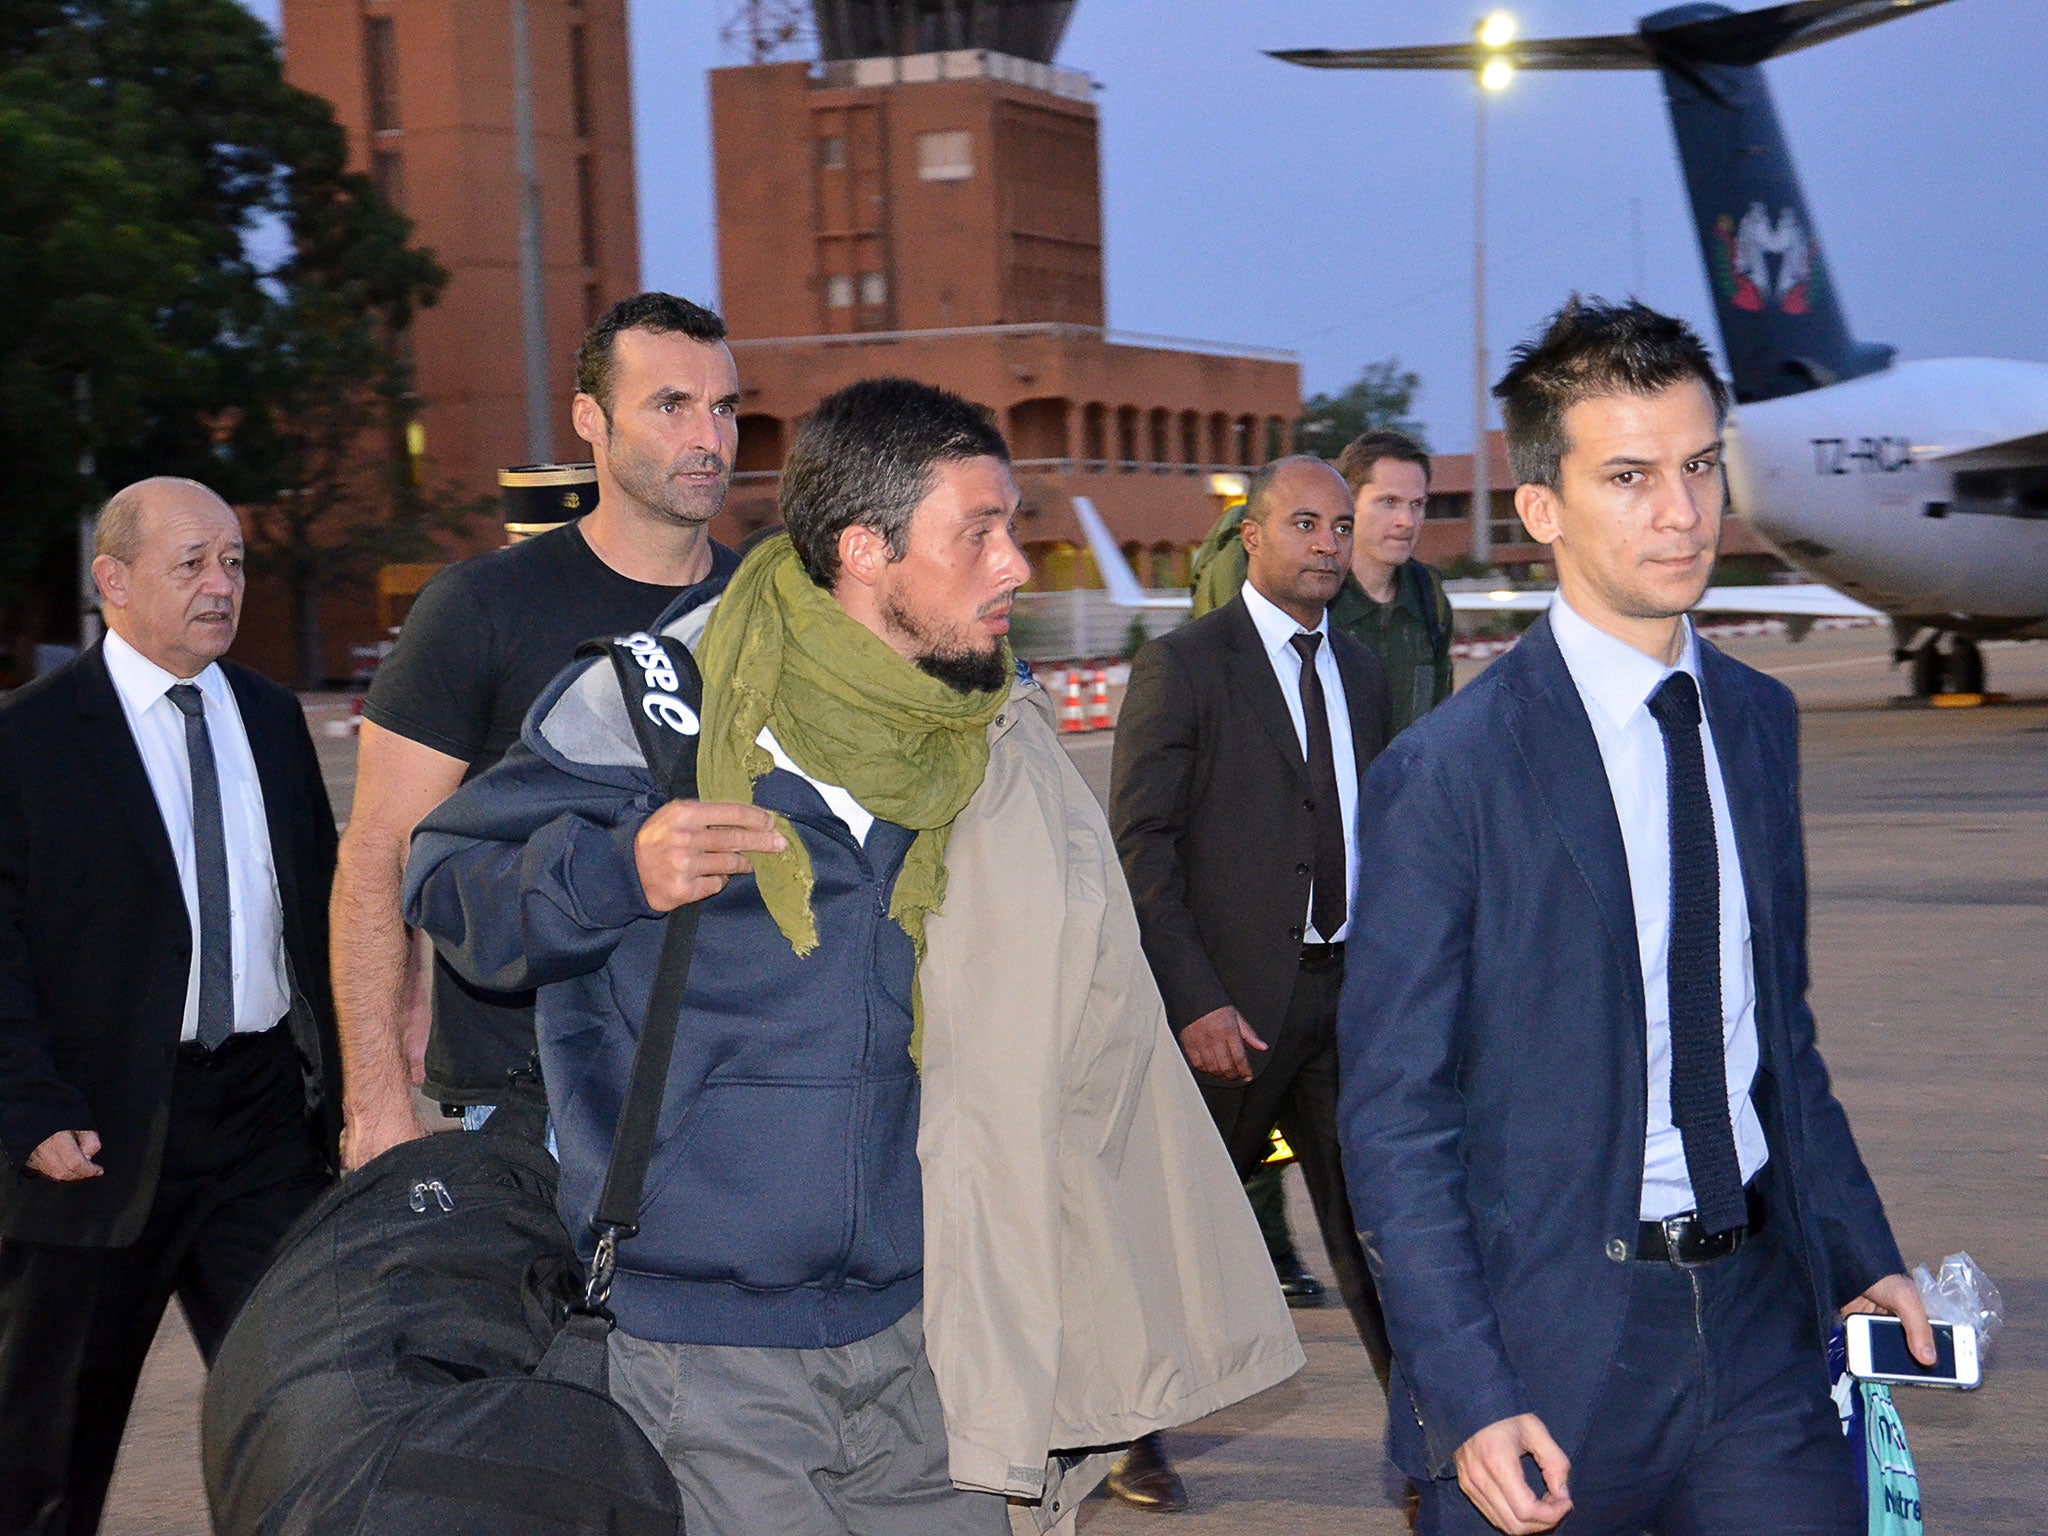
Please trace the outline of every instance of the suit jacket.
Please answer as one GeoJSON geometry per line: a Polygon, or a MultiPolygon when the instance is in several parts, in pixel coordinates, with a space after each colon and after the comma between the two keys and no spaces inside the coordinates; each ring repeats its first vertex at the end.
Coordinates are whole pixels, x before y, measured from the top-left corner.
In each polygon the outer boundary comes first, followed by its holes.
{"type": "MultiPolygon", "coordinates": [[[[169,837],[99,645],[0,702],[0,1150],[0,1238],[118,1247],[136,1240],[153,1200],[166,1132],[173,1065],[181,1030],[193,940],[169,837]],[[26,1161],[40,1142],[60,1130],[89,1128],[103,1138],[102,1177],[63,1184],[26,1172],[26,1161]]],[[[223,661],[253,753],[265,805],[294,997],[291,1021],[319,1143],[331,1162],[338,1144],[340,1072],[327,962],[327,907],[335,860],[336,828],[303,712],[291,692],[236,663],[223,661]]]]}
{"type": "MultiPolygon", "coordinates": [[[[1339,1020],[1342,1079],[1339,1124],[1353,1205],[1378,1283],[1396,1361],[1389,1449],[1409,1476],[1445,1476],[1457,1446],[1481,1427],[1521,1412],[1538,1413],[1569,1456],[1577,1453],[1623,1326],[1639,1212],[1647,1109],[1645,1008],[1625,848],[1593,729],[1545,618],[1479,679],[1402,735],[1367,776],[1360,813],[1362,869],[1339,1020]]],[[[1765,1198],[1812,1288],[1815,1370],[1835,1308],[1903,1264],[1818,1052],[1807,994],[1806,883],[1799,801],[1795,703],[1787,688],[1699,642],[1703,698],[1728,793],[1752,929],[1760,1067],[1751,1092],[1768,1140],[1765,1198]]]]}
{"type": "MultiPolygon", "coordinates": [[[[1216,1008],[1232,1004],[1270,1045],[1283,1019],[1300,961],[1314,852],[1307,766],[1278,679],[1241,596],[1143,647],[1135,658],[1115,737],[1110,814],[1112,828],[1139,917],[1143,946],[1176,1031],[1216,1008]]],[[[1383,668],[1368,649],[1333,627],[1329,639],[1344,688],[1356,763],[1361,774],[1388,741],[1389,701],[1383,668]]]]}

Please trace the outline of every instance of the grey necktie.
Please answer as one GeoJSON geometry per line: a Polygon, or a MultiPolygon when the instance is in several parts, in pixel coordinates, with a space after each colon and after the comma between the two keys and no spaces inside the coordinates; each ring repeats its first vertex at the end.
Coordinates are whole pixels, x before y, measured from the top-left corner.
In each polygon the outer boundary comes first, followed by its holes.
{"type": "Polygon", "coordinates": [[[191,783],[191,805],[197,881],[200,971],[197,1011],[197,1040],[208,1050],[219,1048],[231,1035],[235,1024],[232,955],[232,918],[222,805],[215,755],[205,718],[203,696],[195,684],[181,683],[168,689],[168,696],[185,715],[185,732],[191,783]]]}

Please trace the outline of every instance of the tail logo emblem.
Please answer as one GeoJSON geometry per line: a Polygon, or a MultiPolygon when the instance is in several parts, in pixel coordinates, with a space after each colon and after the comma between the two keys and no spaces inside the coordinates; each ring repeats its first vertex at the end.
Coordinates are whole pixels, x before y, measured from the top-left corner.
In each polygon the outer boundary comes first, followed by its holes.
{"type": "Polygon", "coordinates": [[[1726,213],[1717,220],[1715,231],[1721,245],[1715,273],[1722,297],[1737,309],[1759,313],[1773,308],[1789,316],[1810,312],[1813,263],[1812,242],[1794,208],[1784,207],[1775,223],[1761,202],[1754,202],[1738,223],[1726,213]]]}

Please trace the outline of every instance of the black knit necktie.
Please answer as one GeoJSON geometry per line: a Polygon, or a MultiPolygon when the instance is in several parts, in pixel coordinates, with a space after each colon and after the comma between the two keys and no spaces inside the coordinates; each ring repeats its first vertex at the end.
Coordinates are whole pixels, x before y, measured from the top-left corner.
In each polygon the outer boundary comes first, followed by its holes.
{"type": "Polygon", "coordinates": [[[1718,850],[1700,728],[1700,699],[1694,678],[1682,669],[1668,676],[1647,702],[1664,735],[1668,778],[1671,908],[1667,954],[1672,1114],[1680,1133],[1699,1220],[1710,1233],[1744,1226],[1747,1212],[1728,1104],[1720,966],[1721,931],[1718,850]]]}
{"type": "Polygon", "coordinates": [[[1311,922],[1323,942],[1330,942],[1344,925],[1347,906],[1347,870],[1342,815],[1327,708],[1315,661],[1323,636],[1315,631],[1294,634],[1291,641],[1301,659],[1301,692],[1306,736],[1313,842],[1313,880],[1311,896],[1311,922]]]}

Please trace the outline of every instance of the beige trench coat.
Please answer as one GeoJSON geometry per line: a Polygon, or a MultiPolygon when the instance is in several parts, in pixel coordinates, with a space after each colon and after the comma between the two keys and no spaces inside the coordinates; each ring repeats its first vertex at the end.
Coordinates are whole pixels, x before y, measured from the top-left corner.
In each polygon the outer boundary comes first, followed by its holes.
{"type": "Polygon", "coordinates": [[[1194,1420],[1291,1377],[1305,1360],[1248,1203],[1166,1021],[1104,813],[1060,745],[1049,700],[1035,685],[1021,685],[992,725],[988,775],[950,833],[944,906],[928,923],[928,953],[919,973],[925,1014],[920,1155],[924,1182],[926,1339],[945,1414],[954,1483],[1031,1500],[1040,1529],[1061,1522],[1107,1464],[1103,1456],[1079,1466],[1053,1457],[1064,1448],[1109,1446],[1194,1420]]]}

